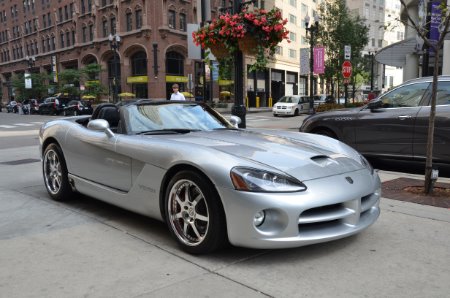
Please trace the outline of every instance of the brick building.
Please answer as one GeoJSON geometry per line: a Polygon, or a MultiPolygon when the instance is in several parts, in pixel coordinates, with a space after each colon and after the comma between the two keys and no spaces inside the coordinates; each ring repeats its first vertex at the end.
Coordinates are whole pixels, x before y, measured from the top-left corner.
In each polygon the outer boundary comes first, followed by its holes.
{"type": "Polygon", "coordinates": [[[112,91],[112,84],[116,66],[120,83],[118,92],[132,92],[141,98],[167,98],[171,90],[170,86],[175,82],[179,83],[183,91],[187,82],[187,73],[194,73],[194,62],[187,58],[187,23],[197,23],[196,1],[191,0],[33,0],[0,0],[0,95],[4,104],[15,94],[10,82],[13,75],[27,71],[52,73],[68,69],[78,69],[90,63],[99,63],[104,70],[97,79],[105,86],[109,86],[109,99],[112,91]],[[110,34],[118,34],[121,39],[116,60],[108,38],[110,34]],[[34,65],[29,64],[30,57],[34,59],[34,65]]]}

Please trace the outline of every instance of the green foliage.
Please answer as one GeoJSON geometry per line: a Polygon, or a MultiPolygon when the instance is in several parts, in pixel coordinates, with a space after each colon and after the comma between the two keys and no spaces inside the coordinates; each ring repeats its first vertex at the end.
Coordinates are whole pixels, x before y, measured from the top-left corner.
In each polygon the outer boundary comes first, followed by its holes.
{"type": "Polygon", "coordinates": [[[15,89],[16,99],[21,101],[22,100],[34,98],[41,98],[46,96],[48,91],[48,87],[45,82],[50,79],[50,75],[43,73],[34,73],[30,74],[32,82],[32,89],[25,89],[25,80],[23,72],[22,74],[17,74],[12,77],[12,85],[15,89]]]}
{"type": "Polygon", "coordinates": [[[344,45],[350,45],[352,50],[351,60],[353,67],[353,76],[364,71],[361,67],[361,51],[368,42],[368,36],[369,28],[365,25],[363,20],[358,16],[351,14],[346,4],[345,0],[339,0],[335,1],[324,1],[319,7],[319,15],[321,19],[319,25],[319,29],[316,36],[317,36],[316,44],[320,44],[324,46],[326,51],[325,72],[325,78],[332,82],[337,81],[341,81],[342,77],[341,72],[341,66],[344,60],[344,45]]]}

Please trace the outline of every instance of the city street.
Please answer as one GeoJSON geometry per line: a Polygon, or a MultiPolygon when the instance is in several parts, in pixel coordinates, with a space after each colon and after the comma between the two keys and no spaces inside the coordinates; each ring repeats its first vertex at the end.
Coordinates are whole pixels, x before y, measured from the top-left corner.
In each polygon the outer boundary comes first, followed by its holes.
{"type": "MultiPolygon", "coordinates": [[[[382,198],[381,216],[375,224],[359,235],[337,241],[287,250],[257,250],[234,247],[209,255],[197,256],[189,255],[179,250],[164,224],[81,195],[75,200],[62,203],[52,201],[47,194],[43,183],[37,137],[40,125],[54,116],[7,114],[4,109],[0,116],[0,248],[0,297],[266,297],[447,297],[450,289],[450,210],[382,198]]],[[[286,129],[296,131],[306,116],[290,117],[273,117],[271,112],[247,114],[247,128],[286,129]]],[[[383,170],[379,173],[383,181],[407,174],[383,170]]]]}

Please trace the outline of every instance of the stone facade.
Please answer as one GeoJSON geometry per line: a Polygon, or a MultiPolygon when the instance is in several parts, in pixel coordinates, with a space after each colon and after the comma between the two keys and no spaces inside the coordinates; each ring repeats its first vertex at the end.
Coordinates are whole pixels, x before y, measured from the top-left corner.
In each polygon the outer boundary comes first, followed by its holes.
{"type": "Polygon", "coordinates": [[[108,38],[110,34],[120,35],[121,41],[117,53],[117,75],[120,79],[119,92],[134,92],[138,97],[153,98],[167,98],[170,93],[170,85],[176,81],[183,91],[187,82],[188,73],[194,73],[194,62],[187,58],[187,35],[186,28],[188,23],[198,23],[196,17],[197,1],[191,0],[38,0],[0,0],[0,78],[2,102],[6,103],[14,93],[10,80],[14,74],[27,71],[52,73],[55,68],[51,61],[56,61],[56,69],[58,73],[66,69],[79,69],[90,63],[99,63],[104,70],[98,79],[103,86],[109,86],[109,93],[105,98],[111,98],[113,77],[115,76],[114,52],[108,38]],[[31,57],[35,60],[34,65],[30,66],[28,61],[31,57]]]}

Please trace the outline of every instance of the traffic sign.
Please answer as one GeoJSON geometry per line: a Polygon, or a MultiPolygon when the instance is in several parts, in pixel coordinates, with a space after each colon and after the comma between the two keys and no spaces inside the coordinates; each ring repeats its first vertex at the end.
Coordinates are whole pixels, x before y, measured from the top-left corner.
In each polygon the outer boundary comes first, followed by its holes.
{"type": "Polygon", "coordinates": [[[342,67],[342,74],[344,78],[350,78],[350,77],[352,73],[352,65],[350,61],[347,60],[343,62],[342,67]]]}

